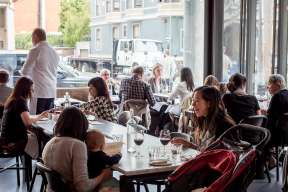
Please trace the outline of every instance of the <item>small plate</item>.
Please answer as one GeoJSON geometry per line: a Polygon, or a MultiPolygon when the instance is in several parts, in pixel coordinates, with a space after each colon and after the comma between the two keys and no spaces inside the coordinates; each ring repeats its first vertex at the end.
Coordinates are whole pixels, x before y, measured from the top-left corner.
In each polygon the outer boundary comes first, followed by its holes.
{"type": "Polygon", "coordinates": [[[150,161],[150,165],[155,166],[168,166],[172,164],[172,163],[167,160],[161,159],[157,160],[154,160],[150,161]]]}
{"type": "Polygon", "coordinates": [[[41,121],[48,121],[50,119],[45,117],[41,119],[38,120],[41,121]]]}

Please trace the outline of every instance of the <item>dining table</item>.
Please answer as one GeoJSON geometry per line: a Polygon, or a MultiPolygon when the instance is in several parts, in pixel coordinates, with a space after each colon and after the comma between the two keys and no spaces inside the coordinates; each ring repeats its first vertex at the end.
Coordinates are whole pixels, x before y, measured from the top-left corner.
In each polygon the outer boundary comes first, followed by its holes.
{"type": "MultiPolygon", "coordinates": [[[[89,120],[89,129],[97,129],[101,131],[108,139],[113,139],[115,135],[119,136],[120,134],[123,139],[123,144],[121,149],[122,157],[118,164],[113,165],[112,169],[120,173],[120,192],[130,192],[134,190],[134,186],[132,190],[127,183],[131,183],[136,180],[151,180],[161,179],[165,178],[172,172],[180,165],[188,159],[196,156],[199,152],[195,150],[191,149],[187,149],[183,150],[183,157],[186,156],[186,159],[177,162],[171,160],[171,162],[165,166],[154,166],[150,164],[150,157],[148,152],[150,147],[163,147],[160,141],[160,139],[154,136],[147,134],[144,135],[144,141],[142,145],[136,147],[137,150],[139,150],[142,157],[140,158],[135,156],[135,153],[131,153],[127,151],[127,128],[123,126],[116,123],[100,119],[89,120]]],[[[42,129],[44,133],[48,135],[53,136],[53,129],[56,122],[49,119],[44,121],[38,121],[36,125],[42,129]]]]}

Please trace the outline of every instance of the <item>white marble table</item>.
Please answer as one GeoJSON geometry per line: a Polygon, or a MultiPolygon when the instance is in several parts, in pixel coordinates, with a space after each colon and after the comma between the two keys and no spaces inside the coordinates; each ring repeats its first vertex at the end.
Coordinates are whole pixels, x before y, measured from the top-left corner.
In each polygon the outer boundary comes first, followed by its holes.
{"type": "MultiPolygon", "coordinates": [[[[127,152],[126,138],[126,134],[127,130],[124,126],[103,120],[98,120],[96,121],[90,121],[89,128],[95,128],[100,130],[109,138],[113,138],[113,135],[123,135],[123,140],[124,144],[121,151],[122,153],[122,158],[118,164],[113,166],[113,169],[123,174],[120,177],[120,184],[121,192],[125,191],[129,191],[132,189],[127,189],[127,182],[135,179],[142,178],[146,179],[149,178],[163,178],[175,170],[181,163],[172,162],[172,164],[168,166],[151,166],[149,163],[149,159],[148,148],[153,147],[162,146],[160,142],[159,138],[149,135],[145,134],[143,144],[138,148],[136,146],[136,150],[140,148],[140,152],[143,157],[139,158],[135,158],[135,153],[131,153],[127,152]]],[[[36,126],[43,128],[44,133],[52,136],[55,123],[53,120],[49,120],[45,121],[38,121],[36,126]]],[[[183,151],[186,153],[190,153],[192,156],[197,154],[197,151],[191,149],[183,151]]]]}

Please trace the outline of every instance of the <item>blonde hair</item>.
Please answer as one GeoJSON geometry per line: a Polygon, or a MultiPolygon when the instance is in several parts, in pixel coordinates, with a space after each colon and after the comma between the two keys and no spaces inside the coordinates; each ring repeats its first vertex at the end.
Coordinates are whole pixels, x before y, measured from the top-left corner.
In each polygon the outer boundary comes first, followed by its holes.
{"type": "Polygon", "coordinates": [[[163,65],[159,63],[156,63],[153,68],[152,71],[152,72],[155,77],[155,71],[159,68],[163,68],[163,65]]]}

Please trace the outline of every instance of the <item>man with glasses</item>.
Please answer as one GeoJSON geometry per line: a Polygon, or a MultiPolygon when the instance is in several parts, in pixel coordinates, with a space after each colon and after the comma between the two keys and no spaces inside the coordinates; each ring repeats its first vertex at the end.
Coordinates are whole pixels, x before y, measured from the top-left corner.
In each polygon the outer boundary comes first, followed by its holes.
{"type": "Polygon", "coordinates": [[[267,127],[271,132],[272,137],[271,139],[272,143],[276,143],[275,142],[280,139],[277,136],[277,122],[278,120],[283,114],[288,112],[288,91],[285,87],[285,80],[283,76],[279,74],[274,74],[269,77],[267,89],[272,96],[267,112],[268,121],[267,126],[267,127]]]}
{"type": "Polygon", "coordinates": [[[111,72],[110,74],[110,70],[106,69],[102,69],[100,73],[101,78],[105,81],[107,86],[110,93],[110,95],[116,95],[116,90],[119,89],[119,85],[116,84],[118,83],[114,81],[110,76],[111,72]]]}

